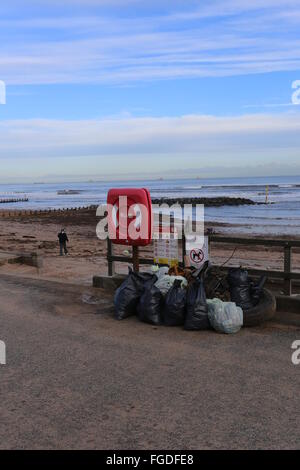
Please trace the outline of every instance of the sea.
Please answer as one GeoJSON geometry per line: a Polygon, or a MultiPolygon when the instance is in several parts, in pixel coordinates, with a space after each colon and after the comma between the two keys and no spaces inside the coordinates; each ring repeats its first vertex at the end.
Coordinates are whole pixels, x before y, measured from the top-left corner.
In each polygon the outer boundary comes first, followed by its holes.
{"type": "Polygon", "coordinates": [[[38,182],[31,184],[0,184],[0,200],[12,198],[28,198],[28,202],[23,202],[0,204],[0,209],[46,209],[69,208],[97,205],[105,202],[109,188],[140,187],[149,188],[152,198],[169,197],[239,197],[248,198],[258,202],[264,202],[266,197],[266,186],[268,186],[268,199],[270,204],[264,205],[209,207],[205,208],[205,220],[220,227],[218,231],[223,233],[236,232],[244,234],[271,235],[300,236],[300,176],[287,176],[283,177],[220,178],[194,179],[178,179],[103,181],[96,181],[65,183],[48,183],[38,182]],[[76,194],[59,194],[59,191],[75,190],[76,194]]]}

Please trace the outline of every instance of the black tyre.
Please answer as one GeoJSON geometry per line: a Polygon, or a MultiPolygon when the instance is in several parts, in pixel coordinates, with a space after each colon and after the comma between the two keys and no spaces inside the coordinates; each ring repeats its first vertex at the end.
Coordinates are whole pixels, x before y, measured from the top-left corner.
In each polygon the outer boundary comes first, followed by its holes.
{"type": "Polygon", "coordinates": [[[263,289],[261,297],[259,304],[252,308],[244,311],[243,325],[244,327],[255,326],[259,325],[265,321],[270,320],[275,315],[276,309],[276,300],[274,295],[267,289],[263,289]]]}

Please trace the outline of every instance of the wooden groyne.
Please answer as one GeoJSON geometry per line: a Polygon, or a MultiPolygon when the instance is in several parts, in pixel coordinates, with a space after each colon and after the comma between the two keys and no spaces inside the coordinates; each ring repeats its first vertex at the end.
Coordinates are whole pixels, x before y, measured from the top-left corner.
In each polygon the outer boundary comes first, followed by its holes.
{"type": "Polygon", "coordinates": [[[0,210],[0,218],[11,218],[22,217],[50,215],[53,214],[53,215],[66,214],[70,214],[79,212],[96,211],[98,205],[92,205],[88,206],[76,207],[68,208],[46,209],[37,210],[39,209],[34,209],[30,210],[26,209],[12,209],[0,210]]]}
{"type": "Polygon", "coordinates": [[[249,205],[254,205],[261,204],[250,199],[238,197],[182,197],[170,197],[152,198],[152,203],[160,205],[164,203],[170,206],[176,204],[182,205],[187,204],[195,205],[200,204],[204,205],[207,207],[220,207],[228,205],[232,206],[249,205]]]}
{"type": "Polygon", "coordinates": [[[4,198],[0,199],[0,204],[16,203],[23,202],[28,202],[29,200],[29,198],[25,197],[21,198],[4,198]]]}

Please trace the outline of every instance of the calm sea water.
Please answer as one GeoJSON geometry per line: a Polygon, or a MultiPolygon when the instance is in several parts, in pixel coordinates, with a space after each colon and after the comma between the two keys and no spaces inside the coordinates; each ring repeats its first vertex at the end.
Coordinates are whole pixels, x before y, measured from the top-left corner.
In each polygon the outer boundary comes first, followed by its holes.
{"type": "MultiPolygon", "coordinates": [[[[0,204],[0,209],[39,209],[76,207],[102,203],[106,201],[107,190],[113,187],[146,187],[150,190],[152,197],[215,197],[224,196],[249,198],[255,201],[265,201],[265,187],[269,184],[269,201],[274,203],[267,206],[245,206],[235,207],[227,206],[219,208],[206,208],[205,213],[206,221],[234,224],[239,225],[239,232],[246,233],[296,235],[300,235],[300,176],[291,177],[200,179],[183,179],[132,181],[95,182],[36,184],[0,184],[0,199],[10,197],[20,197],[27,196],[30,201],[10,204],[0,204]],[[78,190],[80,194],[70,195],[57,195],[59,190],[78,190]]],[[[222,228],[222,232],[232,230],[229,228],[222,228]]]]}

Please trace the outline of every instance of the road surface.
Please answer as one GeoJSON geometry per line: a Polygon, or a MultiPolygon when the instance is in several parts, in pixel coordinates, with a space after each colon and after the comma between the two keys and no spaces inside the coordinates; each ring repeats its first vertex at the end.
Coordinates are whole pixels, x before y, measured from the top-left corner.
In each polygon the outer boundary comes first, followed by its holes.
{"type": "Polygon", "coordinates": [[[180,328],[154,327],[140,323],[134,317],[120,322],[113,319],[111,312],[111,300],[99,289],[94,299],[76,288],[50,282],[17,278],[0,275],[0,339],[6,342],[7,364],[0,366],[1,399],[0,449],[287,449],[299,449],[300,431],[299,425],[300,413],[299,391],[300,387],[300,367],[291,363],[291,343],[300,337],[300,328],[272,323],[260,328],[244,329],[238,334],[230,336],[209,332],[186,332],[180,328]],[[82,295],[90,302],[100,300],[100,304],[84,304],[82,295]]]}

